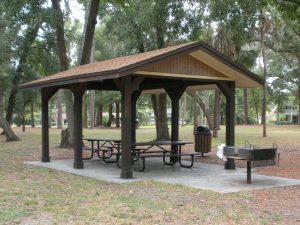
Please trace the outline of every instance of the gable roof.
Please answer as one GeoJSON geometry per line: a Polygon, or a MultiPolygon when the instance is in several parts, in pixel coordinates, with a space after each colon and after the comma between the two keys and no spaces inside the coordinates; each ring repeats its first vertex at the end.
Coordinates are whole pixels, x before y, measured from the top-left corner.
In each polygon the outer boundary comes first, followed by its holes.
{"type": "MultiPolygon", "coordinates": [[[[189,78],[183,75],[174,74],[164,74],[157,72],[147,73],[149,74],[140,73],[140,69],[163,62],[165,60],[171,59],[188,53],[189,55],[217,71],[221,73],[230,80],[238,81],[242,79],[247,81],[243,83],[251,87],[258,87],[263,86],[264,80],[245,68],[232,61],[232,60],[202,42],[193,42],[160,49],[143,53],[127,56],[112,59],[84,65],[73,68],[62,72],[20,85],[19,88],[24,89],[29,89],[46,87],[62,85],[74,83],[93,81],[98,81],[117,78],[131,74],[142,75],[156,75],[165,77],[182,78],[189,78]]],[[[188,77],[190,78],[201,79],[201,76],[188,77]]],[[[235,85],[238,87],[242,85],[235,85]]]]}

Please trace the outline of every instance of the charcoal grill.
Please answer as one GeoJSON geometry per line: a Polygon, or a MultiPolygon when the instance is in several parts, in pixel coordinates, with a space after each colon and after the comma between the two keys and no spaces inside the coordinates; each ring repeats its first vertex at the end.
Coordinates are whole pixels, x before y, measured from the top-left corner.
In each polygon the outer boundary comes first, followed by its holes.
{"type": "Polygon", "coordinates": [[[252,145],[249,146],[249,148],[240,148],[239,151],[239,157],[251,160],[267,160],[274,159],[276,155],[276,153],[277,145],[275,144],[274,143],[272,148],[259,148],[255,147],[252,145]]]}
{"type": "Polygon", "coordinates": [[[274,143],[272,148],[259,148],[259,147],[247,144],[243,147],[238,149],[238,154],[233,155],[229,153],[231,151],[224,151],[224,155],[228,158],[240,160],[246,160],[247,162],[247,183],[250,184],[251,182],[251,167],[252,161],[267,160],[271,160],[275,158],[277,153],[277,145],[274,143]]]}

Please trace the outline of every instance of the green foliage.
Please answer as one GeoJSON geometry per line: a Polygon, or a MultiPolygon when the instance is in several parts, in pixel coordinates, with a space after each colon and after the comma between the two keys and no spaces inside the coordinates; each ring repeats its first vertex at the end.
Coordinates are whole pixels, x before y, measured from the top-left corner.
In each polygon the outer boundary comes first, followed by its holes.
{"type": "MultiPolygon", "coordinates": [[[[264,28],[266,32],[265,44],[267,48],[268,67],[267,71],[270,78],[268,90],[268,106],[273,107],[279,107],[280,112],[289,101],[296,103],[296,95],[299,88],[299,54],[300,50],[299,23],[299,3],[295,1],[283,1],[271,0],[257,1],[229,0],[225,1],[211,0],[200,1],[196,0],[114,0],[112,1],[100,1],[99,20],[95,31],[96,49],[96,60],[104,60],[151,50],[184,42],[201,40],[213,46],[226,55],[244,66],[261,74],[257,64],[260,59],[259,29],[261,18],[261,12],[265,12],[266,25],[264,28]]],[[[0,96],[3,92],[6,102],[14,83],[14,77],[19,76],[16,72],[22,53],[27,31],[35,26],[40,25],[37,37],[32,44],[22,72],[20,82],[25,82],[59,72],[59,62],[57,54],[54,18],[56,16],[46,0],[9,1],[3,0],[0,4],[0,96]]],[[[70,18],[71,12],[70,1],[64,1],[64,9],[65,33],[68,56],[72,60],[68,63],[72,66],[78,65],[78,57],[80,50],[83,24],[79,21],[70,18]]],[[[260,90],[248,90],[249,114],[253,121],[260,117],[261,105],[261,95],[260,90]]],[[[103,104],[106,112],[109,103],[120,101],[120,93],[112,92],[96,92],[96,105],[103,104]]],[[[142,122],[152,107],[149,98],[142,96],[138,104],[138,116],[142,122]]],[[[20,114],[24,111],[23,107],[24,103],[37,98],[37,92],[20,94],[17,97],[18,106],[14,111],[20,114]]],[[[237,115],[241,117],[243,113],[243,92],[237,91],[237,115]]],[[[192,101],[188,96],[185,116],[185,120],[192,122],[192,101]]],[[[88,8],[89,0],[77,0],[78,4],[82,5],[84,10],[88,8]]],[[[208,92],[206,94],[210,104],[209,108],[213,109],[213,95],[208,92]]],[[[225,107],[222,103],[222,112],[225,107]]],[[[181,105],[185,102],[181,99],[181,105]]]]}

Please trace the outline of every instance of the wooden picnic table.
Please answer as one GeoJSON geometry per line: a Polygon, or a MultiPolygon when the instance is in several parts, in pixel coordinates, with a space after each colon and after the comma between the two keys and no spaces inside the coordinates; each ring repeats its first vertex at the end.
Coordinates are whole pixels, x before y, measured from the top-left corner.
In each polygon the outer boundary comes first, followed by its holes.
{"type": "MultiPolygon", "coordinates": [[[[157,157],[163,159],[164,164],[169,165],[173,165],[178,161],[182,167],[189,168],[193,167],[194,160],[194,156],[201,154],[199,153],[182,153],[182,146],[194,143],[189,141],[180,141],[156,141],[138,142],[132,143],[131,155],[133,163],[142,160],[142,166],[138,171],[142,172],[145,168],[145,158],[152,158],[157,157]],[[180,157],[191,157],[191,163],[188,165],[183,164],[180,157]],[[170,159],[168,163],[166,160],[166,157],[170,159]]],[[[101,158],[104,162],[109,163],[118,163],[119,167],[119,160],[122,153],[122,143],[120,139],[84,138],[85,141],[91,142],[91,148],[87,149],[92,151],[91,156],[84,159],[91,159],[96,151],[99,158],[101,158]],[[113,155],[116,159],[111,159],[113,155]],[[101,151],[102,155],[99,155],[101,151]],[[97,143],[96,148],[95,143],[97,143]]]]}
{"type": "Polygon", "coordinates": [[[146,158],[150,158],[159,157],[163,159],[164,164],[169,165],[174,165],[177,161],[183,167],[187,168],[191,168],[193,166],[194,160],[194,156],[198,155],[202,155],[199,153],[182,153],[182,146],[186,145],[187,144],[191,144],[194,142],[186,141],[182,141],[178,140],[180,141],[158,141],[140,142],[132,143],[133,149],[132,154],[133,162],[138,161],[140,158],[142,161],[142,166],[140,169],[136,169],[141,172],[145,170],[145,160],[146,158]],[[191,158],[191,163],[188,165],[183,164],[180,157],[184,157],[187,156],[191,158]],[[170,150],[165,146],[173,146],[174,148],[170,150]],[[156,147],[160,149],[158,150],[151,150],[156,147]],[[170,160],[168,163],[165,158],[169,158],[170,160]]]}
{"type": "Polygon", "coordinates": [[[148,150],[154,147],[157,147],[163,151],[169,152],[170,150],[167,149],[163,146],[173,146],[177,147],[175,148],[178,152],[175,153],[181,153],[181,147],[184,145],[189,144],[193,144],[193,142],[187,141],[182,141],[178,140],[180,141],[156,141],[140,142],[132,143],[132,146],[137,149],[139,149],[143,152],[140,153],[147,153],[148,150]],[[147,147],[145,148],[139,148],[141,147],[147,147]]]}
{"type": "Polygon", "coordinates": [[[105,155],[106,152],[110,152],[112,153],[114,151],[120,152],[120,146],[121,140],[119,139],[111,139],[105,138],[107,139],[101,138],[83,138],[83,141],[86,141],[91,143],[91,146],[83,149],[86,150],[90,150],[91,152],[91,153],[90,157],[86,158],[83,159],[86,160],[93,158],[95,152],[96,154],[97,152],[98,157],[102,159],[104,158],[108,158],[105,155]],[[102,152],[102,156],[101,157],[100,152],[102,152]],[[95,145],[96,142],[96,147],[95,145]]]}

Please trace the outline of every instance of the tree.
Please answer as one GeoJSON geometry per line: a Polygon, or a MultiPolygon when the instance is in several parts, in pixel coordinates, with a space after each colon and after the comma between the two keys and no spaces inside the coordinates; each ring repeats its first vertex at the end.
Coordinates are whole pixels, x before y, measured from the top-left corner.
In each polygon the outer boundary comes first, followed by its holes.
{"type": "MultiPolygon", "coordinates": [[[[52,6],[55,11],[55,18],[56,39],[58,58],[59,56],[60,71],[63,71],[68,70],[69,67],[68,62],[66,44],[64,33],[64,23],[62,11],[60,5],[60,0],[52,0],[52,6]]],[[[74,140],[73,133],[74,127],[73,120],[74,122],[73,102],[73,98],[72,94],[70,90],[64,90],[64,95],[68,125],[68,135],[66,139],[63,140],[67,141],[67,143],[61,142],[60,147],[62,148],[66,148],[73,147],[74,145],[74,140]]]]}
{"type": "MultiPolygon", "coordinates": [[[[90,4],[88,20],[84,35],[84,39],[82,51],[80,55],[80,65],[88,64],[91,56],[92,43],[96,22],[97,12],[98,14],[99,4],[100,0],[92,0],[90,4]]],[[[63,15],[60,6],[59,0],[52,0],[52,6],[56,13],[56,28],[57,44],[58,54],[60,61],[60,71],[67,70],[69,68],[67,55],[66,44],[64,33],[64,24],[63,15]]],[[[73,120],[74,122],[73,102],[73,98],[70,90],[66,90],[64,91],[68,125],[68,134],[67,143],[62,142],[60,147],[70,147],[74,146],[74,136],[73,138],[74,127],[73,120]]]]}
{"type": "Polygon", "coordinates": [[[298,124],[300,127],[300,71],[299,67],[300,61],[300,41],[299,14],[299,10],[300,3],[297,1],[271,1],[272,5],[276,10],[272,10],[271,14],[273,17],[275,28],[267,40],[265,40],[264,44],[278,55],[277,59],[280,58],[281,64],[276,64],[277,70],[274,74],[274,77],[277,77],[281,79],[287,84],[292,84],[292,89],[296,89],[295,92],[295,96],[297,96],[298,102],[298,124]]]}
{"type": "MultiPolygon", "coordinates": [[[[190,12],[184,8],[184,1],[178,0],[173,1],[169,0],[152,0],[150,1],[127,1],[126,3],[122,1],[118,1],[114,4],[106,8],[107,12],[106,13],[107,16],[105,34],[102,40],[105,40],[105,35],[109,35],[108,43],[112,43],[115,48],[111,48],[112,44],[109,44],[109,53],[115,53],[106,57],[118,56],[126,54],[141,53],[145,51],[161,48],[180,42],[186,41],[186,39],[182,37],[188,32],[193,32],[189,28],[188,23],[181,23],[190,12]],[[121,42],[118,40],[124,40],[121,42]]],[[[156,140],[165,140],[169,138],[167,115],[167,95],[164,94],[151,95],[153,109],[156,123],[156,140]]],[[[106,47],[107,43],[101,43],[106,47]]]]}
{"type": "MultiPolygon", "coordinates": [[[[261,19],[260,24],[261,22],[260,29],[260,33],[261,49],[262,61],[263,73],[263,77],[265,81],[267,78],[267,67],[266,48],[264,42],[265,41],[265,37],[267,30],[266,31],[267,24],[266,20],[268,19],[266,17],[264,13],[265,12],[261,13],[261,19]]],[[[263,94],[262,111],[262,115],[263,133],[263,137],[265,137],[267,136],[266,129],[266,95],[267,83],[266,81],[263,90],[263,94]]]]}
{"type": "Polygon", "coordinates": [[[5,119],[2,114],[2,112],[0,112],[0,125],[5,132],[5,134],[8,142],[9,141],[18,141],[20,140],[15,134],[11,128],[9,124],[5,119]]]}
{"type": "Polygon", "coordinates": [[[24,71],[24,67],[26,66],[27,58],[30,53],[30,48],[36,37],[40,26],[41,24],[39,21],[37,24],[33,24],[32,27],[28,27],[23,41],[21,46],[20,47],[19,51],[20,57],[18,61],[18,65],[13,79],[12,82],[12,88],[10,92],[8,107],[7,106],[6,120],[10,123],[12,123],[13,110],[15,105],[16,97],[16,96],[18,92],[18,86],[23,75],[22,74],[24,71]]]}

